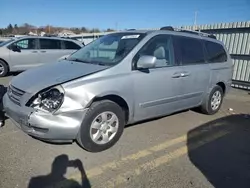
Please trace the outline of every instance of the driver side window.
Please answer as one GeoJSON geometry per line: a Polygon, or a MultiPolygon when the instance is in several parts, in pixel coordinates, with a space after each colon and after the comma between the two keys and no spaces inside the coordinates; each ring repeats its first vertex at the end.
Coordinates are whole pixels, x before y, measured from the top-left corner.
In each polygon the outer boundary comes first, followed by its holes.
{"type": "Polygon", "coordinates": [[[147,55],[156,57],[156,63],[155,68],[172,66],[174,65],[174,61],[173,48],[171,37],[168,35],[157,35],[148,41],[141,49],[138,53],[136,59],[137,60],[143,55],[147,55]]]}

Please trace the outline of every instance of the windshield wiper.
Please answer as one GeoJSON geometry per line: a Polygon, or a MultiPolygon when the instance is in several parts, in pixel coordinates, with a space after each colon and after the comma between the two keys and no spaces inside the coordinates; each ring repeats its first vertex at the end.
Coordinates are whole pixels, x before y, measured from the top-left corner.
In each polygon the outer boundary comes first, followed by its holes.
{"type": "Polygon", "coordinates": [[[86,61],[76,58],[72,59],[67,59],[70,61],[81,62],[82,63],[91,64],[103,66],[109,66],[109,64],[100,62],[98,61],[86,61]]]}
{"type": "Polygon", "coordinates": [[[107,63],[96,61],[93,61],[89,62],[89,63],[97,65],[105,66],[109,66],[109,64],[107,63]]]}
{"type": "Polygon", "coordinates": [[[75,58],[73,59],[67,59],[70,61],[80,62],[85,63],[89,63],[89,62],[81,60],[82,59],[75,58]]]}

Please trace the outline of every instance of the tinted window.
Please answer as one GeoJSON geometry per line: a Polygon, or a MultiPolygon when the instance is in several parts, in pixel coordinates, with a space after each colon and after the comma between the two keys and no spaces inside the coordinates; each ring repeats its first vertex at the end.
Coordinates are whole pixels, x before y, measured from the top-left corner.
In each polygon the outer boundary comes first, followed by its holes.
{"type": "Polygon", "coordinates": [[[145,55],[155,56],[157,60],[156,63],[156,67],[161,67],[172,66],[174,65],[173,56],[173,49],[171,37],[167,35],[159,35],[153,38],[148,42],[146,44],[139,52],[136,57],[136,60],[138,60],[140,56],[145,55]]]}
{"type": "Polygon", "coordinates": [[[177,56],[179,56],[178,58],[181,62],[183,65],[196,64],[203,63],[205,62],[203,48],[201,41],[199,39],[184,37],[176,37],[175,35],[175,49],[178,51],[177,56]]]}
{"type": "Polygon", "coordinates": [[[39,39],[40,41],[40,49],[61,49],[61,42],[60,40],[48,39],[39,39]]]}
{"type": "Polygon", "coordinates": [[[208,62],[212,63],[219,62],[223,62],[227,61],[227,55],[222,45],[221,45],[217,43],[206,41],[205,40],[205,45],[207,52],[207,56],[208,62]]]}
{"type": "Polygon", "coordinates": [[[81,47],[75,43],[70,41],[64,41],[65,49],[80,49],[81,47]]]}
{"type": "Polygon", "coordinates": [[[24,40],[20,40],[15,43],[20,49],[35,49],[36,47],[36,39],[22,39],[24,40]]]}

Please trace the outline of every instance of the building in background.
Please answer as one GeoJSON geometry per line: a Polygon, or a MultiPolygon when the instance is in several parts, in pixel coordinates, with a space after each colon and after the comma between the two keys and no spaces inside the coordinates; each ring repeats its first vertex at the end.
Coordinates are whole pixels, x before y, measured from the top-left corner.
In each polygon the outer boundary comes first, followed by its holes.
{"type": "Polygon", "coordinates": [[[62,31],[54,33],[55,34],[60,37],[65,37],[73,35],[75,35],[75,33],[69,30],[62,30],[62,31]]]}

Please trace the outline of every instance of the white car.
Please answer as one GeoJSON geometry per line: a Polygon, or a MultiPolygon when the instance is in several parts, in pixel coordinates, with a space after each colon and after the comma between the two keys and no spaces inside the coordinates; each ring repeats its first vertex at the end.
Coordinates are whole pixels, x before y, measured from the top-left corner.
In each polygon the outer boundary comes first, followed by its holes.
{"type": "Polygon", "coordinates": [[[57,37],[50,37],[29,36],[25,37],[19,38],[14,38],[4,42],[0,43],[0,77],[4,76],[9,72],[22,71],[45,64],[53,62],[58,60],[62,56],[71,54],[77,50],[83,47],[83,45],[80,41],[69,39],[65,39],[57,37]]]}

